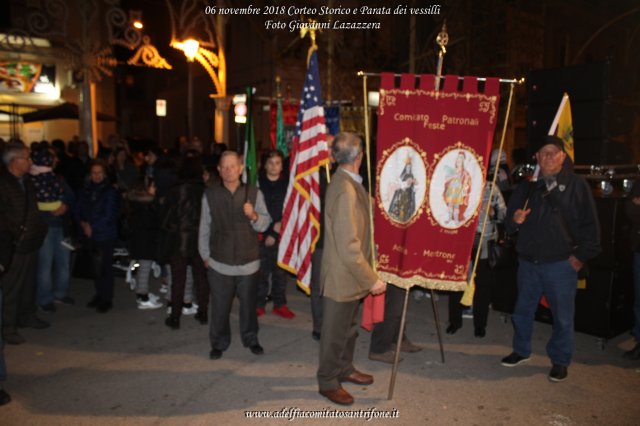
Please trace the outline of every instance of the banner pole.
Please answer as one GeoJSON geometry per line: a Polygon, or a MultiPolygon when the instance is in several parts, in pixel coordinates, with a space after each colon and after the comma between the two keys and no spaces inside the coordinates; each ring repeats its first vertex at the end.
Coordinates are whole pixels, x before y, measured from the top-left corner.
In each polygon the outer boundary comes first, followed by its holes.
{"type": "Polygon", "coordinates": [[[402,341],[403,339],[403,331],[405,326],[408,301],[409,293],[410,289],[406,287],[403,308],[400,325],[400,331],[397,339],[393,365],[388,394],[388,400],[392,400],[394,390],[400,355],[402,341]]]}
{"type": "Polygon", "coordinates": [[[437,331],[438,340],[442,363],[445,364],[445,356],[443,344],[442,337],[441,329],[439,319],[439,311],[437,297],[433,289],[430,289],[431,295],[432,308],[434,313],[434,319],[437,331]]]}
{"type": "Polygon", "coordinates": [[[444,58],[445,53],[446,55],[446,46],[448,43],[448,35],[446,27],[446,19],[445,19],[440,33],[436,36],[436,42],[440,48],[438,54],[438,58],[436,75],[435,79],[434,90],[438,91],[440,86],[440,82],[442,77],[442,69],[444,58]]]}
{"type": "MultiPolygon", "coordinates": [[[[499,78],[499,82],[502,84],[517,84],[519,85],[524,84],[526,78],[522,77],[518,79],[499,78]]],[[[366,72],[361,70],[356,73],[357,76],[364,77],[380,77],[381,73],[366,72]]],[[[477,81],[485,82],[487,77],[477,77],[477,81]]],[[[403,75],[399,73],[395,73],[393,77],[400,77],[403,75]]],[[[464,76],[458,76],[458,80],[464,80],[464,76]]],[[[441,79],[446,79],[448,76],[441,76],[441,79]]]]}
{"type": "Polygon", "coordinates": [[[482,245],[490,210],[499,168],[499,160],[502,153],[506,134],[507,125],[509,120],[514,88],[515,84],[513,82],[510,86],[510,91],[502,132],[496,164],[492,179],[492,184],[490,189],[489,200],[485,209],[485,213],[478,247],[475,254],[473,267],[470,276],[471,277],[460,302],[462,305],[471,306],[473,302],[473,298],[475,290],[475,274],[482,249],[482,245]]]}
{"type": "Polygon", "coordinates": [[[371,244],[371,261],[374,272],[377,272],[377,264],[375,252],[373,213],[373,205],[372,201],[373,196],[372,192],[371,169],[370,137],[369,124],[369,114],[367,90],[367,76],[363,76],[363,91],[365,128],[365,144],[367,163],[368,184],[369,196],[369,216],[370,222],[371,244]]]}
{"type": "MultiPolygon", "coordinates": [[[[446,46],[448,43],[448,34],[446,28],[446,19],[443,24],[441,32],[437,35],[436,42],[440,48],[438,55],[437,73],[435,79],[434,90],[438,93],[440,86],[440,82],[442,78],[442,67],[444,59],[444,55],[446,54],[446,46]]],[[[430,288],[432,306],[436,328],[442,364],[445,364],[445,356],[442,336],[439,318],[439,311],[438,302],[434,290],[430,288]]]]}

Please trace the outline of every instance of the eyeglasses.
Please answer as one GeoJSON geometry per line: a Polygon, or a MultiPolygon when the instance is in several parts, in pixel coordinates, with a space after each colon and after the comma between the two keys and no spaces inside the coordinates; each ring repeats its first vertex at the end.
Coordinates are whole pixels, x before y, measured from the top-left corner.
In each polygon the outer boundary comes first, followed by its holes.
{"type": "Polygon", "coordinates": [[[16,156],[18,157],[14,157],[14,159],[20,159],[28,161],[31,161],[31,157],[27,156],[16,156]]]}
{"type": "Polygon", "coordinates": [[[554,157],[560,153],[561,152],[563,152],[560,150],[556,150],[552,151],[541,151],[537,154],[541,155],[539,156],[545,158],[550,158],[554,157]]]}

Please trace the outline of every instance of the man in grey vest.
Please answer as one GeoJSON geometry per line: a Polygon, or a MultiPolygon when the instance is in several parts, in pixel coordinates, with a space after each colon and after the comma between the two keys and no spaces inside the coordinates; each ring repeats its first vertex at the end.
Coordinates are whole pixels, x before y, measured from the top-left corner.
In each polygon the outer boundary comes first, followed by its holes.
{"type": "Polygon", "coordinates": [[[230,344],[231,338],[229,316],[234,297],[236,294],[240,302],[240,328],[243,345],[249,348],[254,355],[262,355],[264,351],[257,339],[258,327],[256,311],[257,286],[259,274],[260,260],[258,233],[265,231],[271,221],[262,194],[256,187],[242,184],[240,178],[243,168],[240,156],[235,151],[226,151],[222,153],[218,167],[222,182],[206,189],[203,198],[199,232],[199,252],[207,267],[209,284],[211,290],[210,359],[219,359],[230,344]]]}

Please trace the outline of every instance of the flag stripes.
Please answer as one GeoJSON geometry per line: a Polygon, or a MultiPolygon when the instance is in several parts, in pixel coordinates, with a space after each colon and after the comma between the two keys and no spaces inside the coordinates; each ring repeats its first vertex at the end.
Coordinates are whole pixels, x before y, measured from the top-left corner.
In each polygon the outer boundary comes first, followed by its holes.
{"type": "Polygon", "coordinates": [[[325,132],[324,110],[322,106],[317,56],[314,50],[309,61],[309,66],[302,94],[297,126],[292,148],[289,184],[286,195],[282,221],[278,259],[279,266],[295,274],[299,286],[309,295],[311,278],[311,256],[319,236],[320,219],[319,170],[320,166],[328,163],[328,153],[325,132]]]}

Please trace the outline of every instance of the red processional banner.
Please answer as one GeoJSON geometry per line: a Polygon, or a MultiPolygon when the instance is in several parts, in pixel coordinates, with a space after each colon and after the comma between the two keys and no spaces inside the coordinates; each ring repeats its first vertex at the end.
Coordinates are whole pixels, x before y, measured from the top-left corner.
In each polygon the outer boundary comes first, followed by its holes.
{"type": "Polygon", "coordinates": [[[402,288],[408,288],[415,285],[431,289],[463,291],[467,282],[472,248],[475,235],[499,104],[499,79],[488,78],[480,91],[477,77],[464,77],[459,91],[460,79],[457,75],[446,75],[443,89],[435,92],[435,75],[421,75],[416,88],[416,75],[401,75],[400,87],[396,87],[394,74],[386,73],[381,75],[380,101],[378,112],[375,227],[375,237],[378,253],[378,272],[382,279],[402,288]]]}

